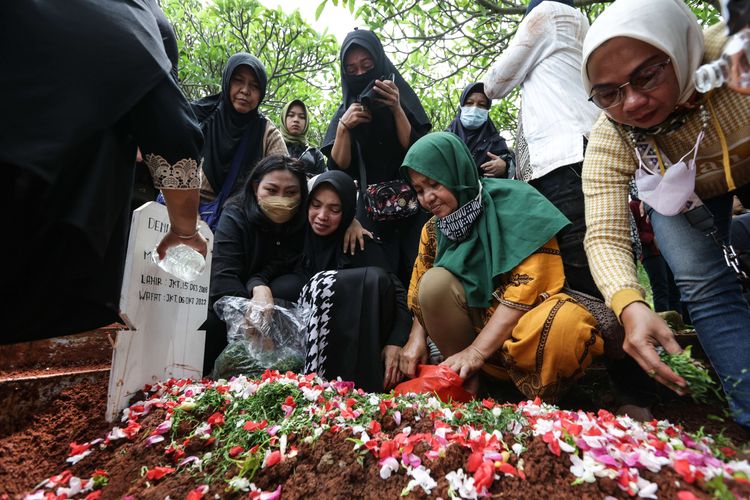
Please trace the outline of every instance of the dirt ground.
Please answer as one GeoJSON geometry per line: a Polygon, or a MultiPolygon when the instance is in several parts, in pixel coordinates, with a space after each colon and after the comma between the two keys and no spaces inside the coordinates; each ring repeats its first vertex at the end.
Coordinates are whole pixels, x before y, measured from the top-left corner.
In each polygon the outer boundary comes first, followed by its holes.
{"type": "MultiPolygon", "coordinates": [[[[107,377],[103,375],[95,380],[66,388],[41,412],[23,422],[14,432],[0,437],[0,497],[19,498],[44,479],[68,469],[80,477],[90,477],[95,467],[105,467],[111,478],[102,498],[120,498],[130,494],[140,498],[147,481],[137,470],[145,464],[156,465],[163,461],[163,453],[155,447],[146,447],[142,440],[123,443],[105,462],[89,463],[85,460],[71,467],[65,463],[72,442],[80,443],[104,436],[111,427],[103,418],[106,403],[107,377]]],[[[284,498],[398,498],[407,479],[384,481],[379,477],[377,460],[368,456],[359,464],[346,434],[325,435],[313,445],[300,443],[298,456],[259,473],[254,480],[258,487],[272,490],[281,483],[284,498]]],[[[571,485],[570,462],[566,455],[559,459],[548,452],[544,443],[538,437],[524,454],[527,480],[508,477],[494,483],[491,491],[496,496],[504,498],[582,498],[627,497],[613,481],[600,480],[593,484],[571,485]]],[[[688,399],[674,397],[654,407],[655,417],[682,423],[687,430],[722,434],[739,443],[746,438],[741,429],[730,421],[708,416],[718,413],[715,407],[696,405],[688,399]]],[[[603,374],[594,372],[561,406],[578,405],[581,409],[599,403],[609,404],[606,397],[602,397],[603,374]]],[[[185,498],[189,492],[201,483],[199,476],[188,480],[183,475],[166,478],[148,489],[148,498],[185,498]]],[[[447,498],[447,483],[443,475],[466,461],[468,450],[451,447],[443,459],[430,463],[434,478],[440,478],[432,496],[447,498]]],[[[675,471],[663,469],[658,475],[646,473],[646,477],[659,485],[660,498],[675,498],[678,490],[689,490],[699,498],[709,498],[692,485],[681,484],[675,471]]],[[[411,424],[417,431],[422,425],[422,432],[431,432],[428,421],[410,422],[407,417],[401,425],[411,424]]],[[[157,425],[161,416],[155,413],[146,418],[144,425],[157,425]]],[[[409,496],[420,497],[425,495],[415,490],[409,496]]],[[[212,491],[223,497],[229,496],[223,491],[212,491]]],[[[741,493],[750,497],[750,488],[741,493]]]]}

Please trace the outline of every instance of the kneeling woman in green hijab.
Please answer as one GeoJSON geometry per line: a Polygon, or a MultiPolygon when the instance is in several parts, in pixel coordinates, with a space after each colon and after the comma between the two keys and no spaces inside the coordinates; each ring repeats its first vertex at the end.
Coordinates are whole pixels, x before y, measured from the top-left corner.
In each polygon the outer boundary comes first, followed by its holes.
{"type": "Polygon", "coordinates": [[[573,381],[582,374],[594,356],[603,353],[603,341],[593,316],[571,296],[562,292],[565,278],[555,234],[570,223],[560,212],[531,186],[515,180],[479,178],[472,156],[465,144],[453,134],[441,132],[427,135],[414,144],[405,157],[402,168],[409,177],[423,207],[435,216],[424,225],[408,294],[409,306],[415,318],[408,342],[401,353],[400,368],[405,374],[415,374],[416,365],[427,358],[426,339],[428,334],[446,358],[444,362],[462,377],[466,389],[476,392],[479,370],[494,379],[511,379],[526,397],[554,402],[573,381]]]}

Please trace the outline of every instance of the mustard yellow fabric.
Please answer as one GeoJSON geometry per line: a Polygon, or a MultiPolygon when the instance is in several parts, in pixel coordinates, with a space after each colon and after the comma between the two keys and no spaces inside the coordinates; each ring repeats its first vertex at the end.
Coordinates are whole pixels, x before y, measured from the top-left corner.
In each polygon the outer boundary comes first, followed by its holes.
{"type": "MultiPolygon", "coordinates": [[[[511,379],[523,394],[531,399],[537,396],[549,402],[554,402],[574,380],[582,375],[594,357],[603,353],[603,340],[596,326],[596,321],[590,313],[567,294],[561,292],[564,282],[563,266],[557,241],[553,238],[509,272],[503,275],[493,295],[494,299],[491,306],[485,309],[461,308],[473,325],[475,334],[479,333],[500,304],[526,312],[514,329],[509,340],[488,359],[482,371],[494,379],[511,379]]],[[[408,295],[409,308],[424,326],[419,300],[419,292],[422,276],[433,267],[437,246],[435,221],[434,217],[423,226],[418,255],[414,267],[408,295]]]]}

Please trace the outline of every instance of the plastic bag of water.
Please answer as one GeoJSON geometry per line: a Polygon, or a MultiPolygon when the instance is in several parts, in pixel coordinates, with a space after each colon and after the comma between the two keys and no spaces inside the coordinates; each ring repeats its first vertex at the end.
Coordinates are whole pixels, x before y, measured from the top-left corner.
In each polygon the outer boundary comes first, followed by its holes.
{"type": "Polygon", "coordinates": [[[203,271],[205,267],[205,258],[198,252],[195,249],[183,244],[168,248],[164,259],[159,260],[157,249],[152,250],[152,257],[153,261],[158,267],[183,281],[190,282],[194,281],[203,271]]]}

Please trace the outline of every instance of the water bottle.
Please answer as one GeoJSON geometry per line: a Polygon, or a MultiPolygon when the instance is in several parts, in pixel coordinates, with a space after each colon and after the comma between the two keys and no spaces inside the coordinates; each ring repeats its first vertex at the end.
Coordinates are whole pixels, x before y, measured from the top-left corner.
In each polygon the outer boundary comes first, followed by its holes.
{"type": "Polygon", "coordinates": [[[156,248],[152,252],[152,257],[153,261],[158,267],[183,281],[190,282],[194,281],[203,271],[205,267],[205,259],[201,254],[192,248],[183,244],[168,248],[164,258],[160,260],[156,248]]]}
{"type": "Polygon", "coordinates": [[[750,94],[750,28],[746,28],[730,38],[726,45],[720,58],[697,69],[694,80],[696,89],[702,93],[706,93],[727,83],[734,90],[744,94],[750,94]]]}

